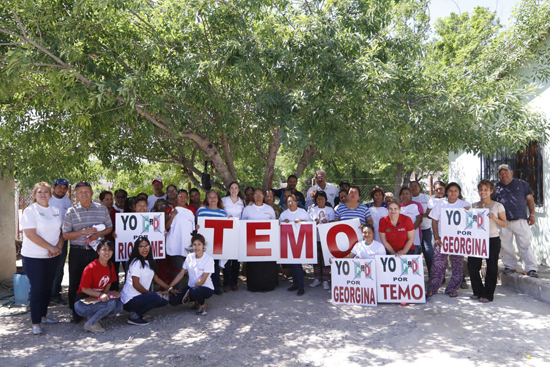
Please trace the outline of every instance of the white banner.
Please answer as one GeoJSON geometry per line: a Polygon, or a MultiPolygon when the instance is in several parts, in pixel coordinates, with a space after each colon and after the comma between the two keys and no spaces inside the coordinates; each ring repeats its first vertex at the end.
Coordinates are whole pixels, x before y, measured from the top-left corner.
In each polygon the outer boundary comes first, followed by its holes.
{"type": "Polygon", "coordinates": [[[446,254],[484,258],[489,258],[489,209],[473,209],[469,210],[461,209],[445,209],[441,214],[441,231],[440,235],[442,243],[441,253],[446,254]]]}
{"type": "Polygon", "coordinates": [[[339,258],[343,258],[348,255],[356,243],[362,239],[359,219],[341,221],[318,225],[319,235],[321,243],[325,265],[330,266],[329,262],[331,257],[339,258]]]}
{"type": "Polygon", "coordinates": [[[315,222],[301,222],[297,223],[280,223],[280,260],[278,260],[278,264],[317,264],[317,234],[315,222]]]}
{"type": "Polygon", "coordinates": [[[280,233],[279,222],[276,220],[241,220],[239,234],[239,261],[278,261],[280,258],[280,233]]]}
{"type": "Polygon", "coordinates": [[[425,303],[425,295],[424,272],[422,255],[409,255],[398,257],[394,255],[387,255],[385,256],[376,256],[376,277],[378,286],[377,299],[378,303],[425,303]]]}
{"type": "Polygon", "coordinates": [[[142,236],[146,236],[151,243],[151,250],[155,259],[161,259],[165,258],[165,217],[164,213],[148,213],[117,213],[115,216],[116,230],[115,261],[127,261],[132,253],[134,243],[137,237],[142,236]]]}
{"type": "Polygon", "coordinates": [[[206,241],[206,252],[216,260],[235,260],[239,258],[239,220],[236,218],[229,218],[225,219],[219,218],[197,217],[199,228],[198,232],[204,236],[206,241]]]}
{"type": "Polygon", "coordinates": [[[376,270],[376,261],[373,259],[335,259],[331,266],[332,304],[346,304],[366,306],[377,306],[376,287],[377,289],[376,270]]]}

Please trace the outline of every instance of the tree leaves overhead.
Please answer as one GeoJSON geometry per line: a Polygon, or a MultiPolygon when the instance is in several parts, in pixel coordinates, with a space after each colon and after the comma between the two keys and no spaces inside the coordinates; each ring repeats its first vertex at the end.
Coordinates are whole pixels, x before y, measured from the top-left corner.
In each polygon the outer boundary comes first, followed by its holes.
{"type": "MultiPolygon", "coordinates": [[[[86,175],[90,155],[98,158],[106,168],[137,167],[144,161],[179,164],[194,184],[198,184],[203,160],[212,160],[216,170],[215,185],[220,188],[236,178],[250,183],[249,177],[237,177],[255,167],[264,168],[263,186],[269,182],[278,152],[284,151],[286,159],[309,161],[315,151],[315,159],[356,161],[372,168],[376,164],[412,161],[411,155],[418,157],[460,149],[489,153],[505,146],[514,147],[545,136],[546,120],[525,108],[525,101],[536,87],[517,74],[518,69],[547,59],[549,54],[541,42],[550,26],[539,10],[548,8],[548,1],[526,0],[518,10],[516,24],[511,30],[502,33],[493,14],[480,8],[473,13],[450,17],[437,23],[436,36],[430,39],[426,0],[266,1],[237,0],[225,2],[198,0],[123,1],[101,0],[11,0],[0,3],[0,172],[29,181],[62,175],[86,175]]],[[[537,76],[548,77],[548,67],[536,66],[537,76]]]]}

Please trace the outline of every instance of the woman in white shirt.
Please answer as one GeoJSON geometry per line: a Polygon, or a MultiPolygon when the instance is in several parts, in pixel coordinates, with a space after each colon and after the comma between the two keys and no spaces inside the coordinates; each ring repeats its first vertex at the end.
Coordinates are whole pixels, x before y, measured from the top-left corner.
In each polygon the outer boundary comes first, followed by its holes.
{"type": "MultiPolygon", "coordinates": [[[[304,221],[308,222],[313,220],[304,209],[298,207],[298,198],[294,195],[290,195],[286,201],[287,210],[283,211],[279,219],[281,224],[288,223],[298,223],[304,221]]],[[[293,278],[293,285],[286,290],[291,291],[298,291],[296,295],[300,296],[305,293],[304,286],[304,272],[301,264],[289,264],[289,268],[291,269],[293,278]]]]}
{"type": "MultiPolygon", "coordinates": [[[[315,221],[317,225],[325,224],[334,221],[335,217],[335,213],[332,207],[326,206],[327,196],[324,191],[317,191],[314,198],[315,205],[310,206],[308,213],[311,219],[315,221]]],[[[314,280],[309,286],[313,288],[322,284],[325,290],[330,290],[330,286],[329,281],[331,276],[330,267],[325,265],[318,229],[317,230],[317,264],[313,264],[314,274],[314,280]]]]}
{"type": "MultiPolygon", "coordinates": [[[[239,184],[235,181],[230,183],[229,188],[229,195],[223,198],[222,199],[223,205],[229,218],[233,217],[236,218],[241,219],[243,210],[245,206],[239,184]]],[[[229,290],[238,291],[238,287],[237,285],[240,268],[240,262],[237,260],[228,260],[223,269],[223,273],[224,279],[223,283],[225,292],[228,292],[229,290]]],[[[238,246],[238,239],[231,245],[238,246]]]]}
{"type": "Polygon", "coordinates": [[[362,233],[363,241],[357,242],[347,257],[353,258],[366,259],[373,259],[377,255],[386,255],[386,250],[384,246],[381,242],[374,240],[375,227],[367,222],[362,229],[362,233]]]}
{"type": "Polygon", "coordinates": [[[492,302],[494,298],[494,292],[496,288],[498,275],[498,262],[501,244],[499,234],[501,228],[505,228],[507,224],[505,209],[501,203],[491,200],[491,195],[494,190],[494,184],[488,180],[482,180],[478,185],[478,190],[481,200],[473,204],[473,208],[483,209],[485,208],[489,210],[489,258],[486,259],[487,269],[486,267],[485,285],[483,284],[480,273],[483,259],[478,257],[468,257],[468,267],[473,293],[470,299],[478,299],[482,302],[492,302]]]}
{"type": "Polygon", "coordinates": [[[42,324],[52,324],[60,320],[47,317],[48,306],[50,302],[51,291],[56,273],[57,266],[64,243],[61,232],[62,222],[61,212],[58,208],[48,204],[51,194],[51,189],[49,184],[45,182],[40,182],[35,185],[32,193],[33,203],[25,209],[21,218],[21,227],[23,231],[23,240],[21,252],[23,267],[30,284],[30,292],[29,296],[32,326],[32,332],[36,335],[43,333],[42,324]]]}
{"type": "Polygon", "coordinates": [[[472,205],[468,202],[460,199],[461,193],[461,187],[455,182],[451,182],[445,188],[445,193],[446,197],[437,203],[430,213],[430,218],[432,218],[432,228],[434,233],[435,243],[434,254],[427,295],[428,298],[437,292],[443,281],[445,273],[445,269],[447,264],[447,256],[450,256],[452,267],[452,276],[444,292],[453,298],[458,296],[458,290],[461,286],[463,265],[463,256],[442,254],[441,251],[442,242],[440,237],[441,229],[441,220],[447,208],[454,208],[459,209],[464,208],[468,211],[472,205]]]}
{"type": "Polygon", "coordinates": [[[203,316],[207,315],[207,306],[206,299],[210,298],[214,293],[214,286],[210,275],[214,272],[214,261],[212,257],[205,252],[206,243],[205,239],[202,235],[195,232],[192,237],[192,241],[193,253],[189,254],[186,259],[180,272],[174,280],[170,283],[170,288],[181,280],[187,270],[189,277],[188,286],[184,288],[180,293],[171,289],[170,304],[173,305],[185,304],[189,301],[193,301],[199,306],[197,314],[203,316]]]}
{"type": "Polygon", "coordinates": [[[152,254],[150,242],[146,236],[141,236],[135,241],[131,256],[128,261],[128,270],[125,284],[121,293],[121,300],[126,311],[132,312],[132,314],[128,319],[129,324],[140,326],[144,326],[150,324],[142,318],[145,313],[154,308],[167,306],[168,302],[164,297],[157,293],[149,291],[153,281],[165,289],[172,290],[157,274],[158,269],[152,254]]]}

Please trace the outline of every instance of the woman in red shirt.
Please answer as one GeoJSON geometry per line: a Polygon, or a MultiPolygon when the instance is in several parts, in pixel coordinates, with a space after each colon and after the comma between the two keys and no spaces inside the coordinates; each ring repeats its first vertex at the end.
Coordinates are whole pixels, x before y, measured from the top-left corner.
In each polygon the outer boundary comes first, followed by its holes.
{"type": "Polygon", "coordinates": [[[380,219],[379,226],[380,237],[384,246],[389,254],[393,254],[400,256],[410,254],[414,254],[414,225],[411,219],[404,215],[400,214],[401,205],[395,198],[389,202],[387,207],[389,215],[380,219]]]}

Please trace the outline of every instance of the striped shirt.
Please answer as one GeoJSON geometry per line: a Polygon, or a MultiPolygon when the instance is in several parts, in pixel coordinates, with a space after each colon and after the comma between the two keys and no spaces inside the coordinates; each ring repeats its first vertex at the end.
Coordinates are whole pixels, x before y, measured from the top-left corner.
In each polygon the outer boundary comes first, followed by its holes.
{"type": "Polygon", "coordinates": [[[223,218],[227,218],[228,216],[225,210],[220,208],[216,209],[211,209],[207,207],[201,207],[197,210],[196,215],[196,217],[212,217],[223,218]]]}
{"type": "Polygon", "coordinates": [[[359,206],[353,210],[349,208],[345,203],[340,203],[336,210],[335,217],[341,220],[347,220],[356,218],[360,219],[362,225],[366,224],[366,219],[372,216],[371,215],[369,209],[363,204],[359,204],[359,206]]]}
{"type": "MultiPolygon", "coordinates": [[[[113,225],[107,208],[99,203],[92,202],[89,209],[86,209],[79,203],[68,209],[63,222],[63,227],[62,229],[63,233],[73,232],[100,224],[104,224],[106,228],[111,228],[113,225]]],[[[71,241],[71,247],[81,247],[85,248],[87,244],[86,239],[89,235],[85,234],[71,241]]]]}

